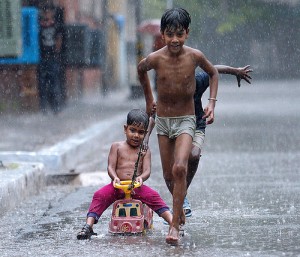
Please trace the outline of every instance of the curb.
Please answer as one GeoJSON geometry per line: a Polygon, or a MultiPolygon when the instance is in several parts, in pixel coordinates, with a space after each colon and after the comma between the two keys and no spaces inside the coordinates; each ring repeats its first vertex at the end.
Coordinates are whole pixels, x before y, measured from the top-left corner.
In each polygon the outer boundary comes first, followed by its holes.
{"type": "Polygon", "coordinates": [[[110,130],[112,123],[117,123],[124,120],[125,114],[123,113],[112,118],[114,119],[107,119],[93,125],[87,129],[74,135],[59,143],[51,147],[43,149],[37,152],[11,151],[4,151],[0,152],[0,160],[8,162],[34,162],[43,163],[45,173],[58,173],[71,171],[76,169],[76,166],[80,163],[92,152],[97,151],[98,144],[94,143],[100,140],[104,133],[110,130]]]}
{"type": "Polygon", "coordinates": [[[1,214],[17,206],[20,202],[24,200],[30,196],[37,194],[44,188],[46,184],[45,175],[43,171],[43,164],[39,163],[21,163],[3,162],[0,168],[0,173],[1,177],[0,184],[0,206],[1,214]]]}
{"type": "Polygon", "coordinates": [[[5,152],[0,152],[0,159],[2,163],[0,167],[0,174],[1,178],[0,183],[0,215],[15,207],[23,200],[31,196],[39,193],[47,184],[47,175],[63,174],[66,171],[75,170],[76,166],[81,162],[92,152],[97,151],[99,144],[94,143],[100,140],[103,134],[110,130],[113,123],[117,123],[124,120],[124,113],[109,119],[99,122],[85,130],[76,134],[61,142],[49,148],[46,148],[36,152],[9,151],[5,152]]]}

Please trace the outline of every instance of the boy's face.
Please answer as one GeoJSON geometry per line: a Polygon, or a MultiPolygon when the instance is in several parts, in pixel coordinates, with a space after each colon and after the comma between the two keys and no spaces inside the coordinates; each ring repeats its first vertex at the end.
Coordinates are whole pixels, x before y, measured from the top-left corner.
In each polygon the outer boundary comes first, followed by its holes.
{"type": "Polygon", "coordinates": [[[162,33],[162,37],[170,52],[171,51],[173,53],[178,53],[182,48],[185,42],[185,41],[188,37],[189,29],[185,30],[184,28],[178,28],[174,29],[172,28],[168,28],[162,33]]]}
{"type": "Polygon", "coordinates": [[[126,136],[126,140],[129,145],[133,147],[139,147],[142,143],[142,141],[145,135],[146,131],[146,130],[143,123],[140,124],[124,125],[124,131],[126,136]]]}

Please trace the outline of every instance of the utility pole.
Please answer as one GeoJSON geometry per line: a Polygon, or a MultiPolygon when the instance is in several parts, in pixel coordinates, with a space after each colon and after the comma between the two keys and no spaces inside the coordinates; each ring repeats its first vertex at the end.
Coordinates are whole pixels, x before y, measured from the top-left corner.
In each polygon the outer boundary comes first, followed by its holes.
{"type": "MultiPolygon", "coordinates": [[[[141,62],[142,56],[142,52],[143,50],[141,37],[140,33],[137,33],[137,43],[136,47],[137,57],[137,62],[138,64],[140,60],[141,62]]],[[[141,21],[141,0],[137,0],[136,3],[136,20],[136,24],[137,26],[140,25],[141,21]]]]}
{"type": "Polygon", "coordinates": [[[108,18],[109,20],[108,0],[102,0],[102,17],[103,37],[103,43],[104,41],[103,48],[104,46],[103,52],[104,56],[103,57],[103,62],[102,85],[102,94],[105,96],[107,94],[108,88],[108,65],[107,61],[108,61],[107,55],[108,43],[107,41],[109,37],[108,36],[108,18]]]}
{"type": "MultiPolygon", "coordinates": [[[[143,46],[141,37],[140,33],[137,33],[136,38],[135,53],[136,51],[136,65],[142,60],[143,56],[143,46]]],[[[136,99],[134,98],[139,98],[143,96],[143,90],[141,86],[138,81],[137,75],[136,73],[136,78],[132,85],[131,86],[131,98],[136,99]]],[[[135,11],[135,20],[136,26],[139,26],[141,22],[141,14],[142,4],[141,0],[136,0],[135,11]]]]}

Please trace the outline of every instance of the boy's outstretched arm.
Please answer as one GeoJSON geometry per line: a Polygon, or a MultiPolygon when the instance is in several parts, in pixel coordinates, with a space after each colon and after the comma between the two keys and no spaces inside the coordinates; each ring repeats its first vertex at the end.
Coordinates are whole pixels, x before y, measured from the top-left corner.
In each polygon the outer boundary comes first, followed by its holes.
{"type": "Polygon", "coordinates": [[[237,68],[229,66],[223,65],[215,65],[219,73],[224,74],[228,74],[235,75],[237,79],[238,85],[239,88],[241,84],[240,83],[243,78],[247,83],[251,84],[251,81],[249,81],[253,78],[248,74],[254,70],[250,69],[250,65],[248,65],[244,67],[239,67],[237,68]]]}
{"type": "Polygon", "coordinates": [[[138,75],[139,80],[143,88],[144,93],[146,102],[146,111],[149,116],[151,115],[151,110],[152,110],[155,103],[152,91],[150,84],[150,81],[148,76],[147,71],[151,69],[147,63],[147,59],[145,58],[142,60],[141,60],[139,64],[137,69],[138,75]]]}

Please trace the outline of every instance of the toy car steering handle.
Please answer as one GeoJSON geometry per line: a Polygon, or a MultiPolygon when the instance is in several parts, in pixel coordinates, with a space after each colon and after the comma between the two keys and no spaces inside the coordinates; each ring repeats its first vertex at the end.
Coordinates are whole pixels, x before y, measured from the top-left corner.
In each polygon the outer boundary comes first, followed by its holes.
{"type": "MultiPolygon", "coordinates": [[[[130,194],[133,188],[131,188],[128,186],[132,184],[132,181],[130,180],[126,180],[124,181],[120,181],[120,185],[119,183],[114,183],[114,187],[119,189],[123,190],[125,194],[125,198],[130,198],[130,194]]],[[[135,181],[134,184],[134,188],[137,188],[141,186],[141,184],[140,183],[135,181]]]]}

